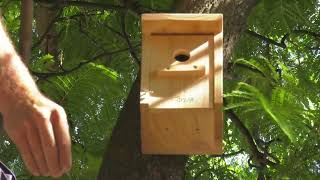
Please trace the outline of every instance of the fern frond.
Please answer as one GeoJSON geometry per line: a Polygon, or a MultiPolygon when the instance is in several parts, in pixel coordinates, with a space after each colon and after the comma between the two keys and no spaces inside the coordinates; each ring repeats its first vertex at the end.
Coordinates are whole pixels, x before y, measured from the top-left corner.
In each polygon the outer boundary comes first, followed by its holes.
{"type": "MultiPolygon", "coordinates": [[[[286,94],[285,90],[281,89],[275,89],[272,93],[273,95],[270,101],[264,94],[260,92],[260,90],[253,86],[243,82],[239,82],[237,90],[233,91],[225,96],[234,99],[241,102],[235,102],[231,101],[232,103],[225,107],[226,110],[236,108],[243,108],[248,110],[244,112],[247,112],[259,110],[263,110],[281,129],[287,136],[291,141],[295,140],[297,136],[293,126],[290,124],[292,119],[289,117],[293,118],[287,110],[283,107],[289,104],[285,99],[289,97],[292,98],[289,94],[286,94]]],[[[297,109],[292,109],[290,110],[294,111],[297,109]]],[[[292,107],[294,106],[289,106],[292,107]]]]}
{"type": "Polygon", "coordinates": [[[260,75],[267,80],[273,83],[273,82],[277,82],[277,81],[279,78],[275,70],[275,67],[266,59],[262,57],[260,58],[243,59],[238,59],[234,61],[234,64],[239,65],[241,66],[239,67],[246,67],[251,71],[256,73],[260,75]]]}

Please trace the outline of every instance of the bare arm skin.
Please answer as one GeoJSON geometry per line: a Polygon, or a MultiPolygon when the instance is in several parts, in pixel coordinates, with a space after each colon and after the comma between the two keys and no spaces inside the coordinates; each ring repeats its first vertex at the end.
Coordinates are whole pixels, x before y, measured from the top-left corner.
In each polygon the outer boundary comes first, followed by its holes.
{"type": "Polygon", "coordinates": [[[3,116],[4,129],[10,138],[16,145],[28,169],[33,175],[40,176],[48,176],[59,177],[71,169],[71,147],[69,129],[65,112],[63,108],[41,94],[31,76],[27,68],[23,63],[17,54],[5,31],[0,18],[0,111],[3,116]]]}

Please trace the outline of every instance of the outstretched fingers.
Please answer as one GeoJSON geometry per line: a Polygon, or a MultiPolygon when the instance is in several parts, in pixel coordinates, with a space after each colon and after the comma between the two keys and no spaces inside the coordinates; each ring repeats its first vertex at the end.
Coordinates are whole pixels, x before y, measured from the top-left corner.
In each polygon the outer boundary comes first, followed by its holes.
{"type": "Polygon", "coordinates": [[[58,149],[52,125],[49,119],[39,119],[38,127],[41,140],[42,147],[51,177],[52,176],[57,177],[61,176],[63,172],[59,166],[58,151],[58,149]]]}
{"type": "Polygon", "coordinates": [[[41,143],[39,134],[37,129],[36,126],[29,126],[27,129],[27,139],[31,152],[31,153],[36,165],[37,166],[41,176],[49,176],[49,171],[45,157],[41,143]]]}
{"type": "Polygon", "coordinates": [[[65,172],[69,171],[71,167],[72,163],[71,150],[71,140],[69,132],[69,128],[65,111],[64,112],[63,108],[57,107],[59,108],[54,109],[52,113],[51,121],[54,128],[54,132],[57,144],[59,151],[59,160],[60,166],[63,170],[65,172]]]}
{"type": "Polygon", "coordinates": [[[37,166],[34,158],[33,157],[30,146],[26,137],[25,135],[25,137],[21,137],[15,138],[12,139],[16,145],[22,157],[22,158],[25,163],[27,168],[33,175],[38,176],[40,175],[40,172],[37,166]]]}

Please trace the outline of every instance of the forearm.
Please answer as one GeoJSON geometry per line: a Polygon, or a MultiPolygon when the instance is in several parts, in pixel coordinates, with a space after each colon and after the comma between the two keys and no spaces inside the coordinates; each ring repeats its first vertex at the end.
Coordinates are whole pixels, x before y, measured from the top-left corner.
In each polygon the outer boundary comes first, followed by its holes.
{"type": "Polygon", "coordinates": [[[15,52],[15,50],[10,40],[5,31],[5,27],[3,26],[1,16],[0,19],[0,60],[4,58],[4,55],[9,54],[14,54],[15,52]]]}
{"type": "Polygon", "coordinates": [[[42,95],[37,88],[27,68],[15,51],[0,21],[0,112],[2,113],[4,121],[3,125],[7,134],[14,143],[19,151],[26,166],[33,175],[51,176],[58,177],[70,170],[72,164],[71,153],[71,141],[66,113],[62,107],[42,95]]]}
{"type": "Polygon", "coordinates": [[[3,26],[0,20],[0,112],[5,113],[11,108],[22,105],[27,105],[26,107],[30,105],[34,104],[37,99],[37,97],[40,93],[37,88],[27,68],[23,63],[20,58],[17,54],[5,31],[3,26]]]}

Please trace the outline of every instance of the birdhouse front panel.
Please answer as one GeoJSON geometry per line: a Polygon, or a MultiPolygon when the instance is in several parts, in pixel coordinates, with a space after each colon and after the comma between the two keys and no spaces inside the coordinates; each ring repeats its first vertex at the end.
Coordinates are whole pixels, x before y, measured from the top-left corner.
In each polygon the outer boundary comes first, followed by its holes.
{"type": "Polygon", "coordinates": [[[142,58],[141,81],[141,95],[140,99],[142,151],[148,154],[216,154],[222,152],[222,50],[222,15],[168,14],[144,14],[142,17],[142,58]]]}
{"type": "Polygon", "coordinates": [[[213,54],[213,40],[209,40],[209,36],[192,36],[175,35],[171,36],[151,36],[149,41],[153,43],[149,50],[145,52],[145,57],[148,59],[152,59],[152,63],[149,64],[149,87],[148,89],[150,94],[153,99],[150,103],[150,108],[165,108],[169,109],[174,108],[202,108],[206,107],[208,108],[212,107],[213,98],[209,98],[212,94],[213,90],[209,82],[212,81],[212,73],[209,72],[214,69],[210,67],[210,54],[213,54]],[[176,61],[177,56],[187,56],[185,61],[176,61]]]}

